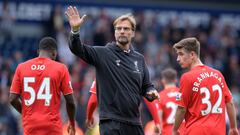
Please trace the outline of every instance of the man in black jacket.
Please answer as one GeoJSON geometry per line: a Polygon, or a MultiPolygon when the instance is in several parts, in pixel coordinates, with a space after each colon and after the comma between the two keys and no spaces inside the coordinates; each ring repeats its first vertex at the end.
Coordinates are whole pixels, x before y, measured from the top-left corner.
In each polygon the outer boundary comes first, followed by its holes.
{"type": "Polygon", "coordinates": [[[97,96],[99,105],[100,119],[100,131],[101,135],[113,135],[117,134],[124,135],[142,135],[144,134],[140,119],[139,108],[141,97],[144,96],[150,101],[159,98],[158,93],[155,89],[149,78],[149,73],[142,54],[140,54],[132,49],[131,45],[131,41],[135,34],[136,22],[133,16],[129,14],[122,15],[115,20],[113,24],[115,29],[115,34],[116,42],[109,43],[105,46],[88,46],[81,42],[79,32],[81,26],[85,19],[86,15],[80,16],[76,7],[69,6],[66,12],[71,28],[70,41],[69,47],[71,51],[86,62],[96,67],[97,96]]]}

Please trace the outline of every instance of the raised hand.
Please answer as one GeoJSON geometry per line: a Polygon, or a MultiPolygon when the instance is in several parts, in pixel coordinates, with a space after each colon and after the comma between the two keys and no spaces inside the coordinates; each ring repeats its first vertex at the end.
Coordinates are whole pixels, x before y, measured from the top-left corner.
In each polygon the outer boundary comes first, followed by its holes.
{"type": "Polygon", "coordinates": [[[68,19],[70,26],[73,31],[78,31],[80,28],[86,17],[86,15],[81,16],[83,17],[80,16],[78,11],[76,7],[69,6],[67,9],[67,11],[65,13],[68,19]]]}

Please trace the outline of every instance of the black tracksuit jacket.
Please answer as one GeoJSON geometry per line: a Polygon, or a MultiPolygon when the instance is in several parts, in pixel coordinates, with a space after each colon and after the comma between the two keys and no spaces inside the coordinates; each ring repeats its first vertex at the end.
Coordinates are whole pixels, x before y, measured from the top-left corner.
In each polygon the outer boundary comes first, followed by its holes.
{"type": "Polygon", "coordinates": [[[143,95],[148,99],[149,98],[145,96],[147,91],[155,89],[150,81],[149,77],[149,73],[146,65],[144,59],[143,55],[137,52],[132,49],[127,53],[118,47],[115,42],[109,43],[105,46],[92,46],[86,45],[81,42],[79,34],[74,34],[70,33],[70,41],[69,45],[70,49],[74,54],[78,56],[86,62],[96,67],[97,96],[99,108],[100,117],[100,121],[103,120],[110,119],[135,125],[141,125],[140,115],[139,110],[139,106],[143,95]]]}

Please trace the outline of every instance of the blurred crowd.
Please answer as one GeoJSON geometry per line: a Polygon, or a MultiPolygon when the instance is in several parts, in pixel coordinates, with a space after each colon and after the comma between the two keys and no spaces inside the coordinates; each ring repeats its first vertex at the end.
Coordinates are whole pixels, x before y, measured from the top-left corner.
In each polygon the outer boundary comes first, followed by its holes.
{"type": "MultiPolygon", "coordinates": [[[[132,11],[137,21],[137,27],[133,44],[134,48],[145,56],[149,69],[150,75],[155,86],[159,91],[163,88],[160,79],[160,72],[167,67],[174,67],[178,72],[179,78],[183,72],[176,62],[176,56],[172,48],[174,44],[183,38],[193,36],[198,38],[201,44],[201,58],[206,65],[213,67],[222,71],[228,85],[232,92],[237,108],[240,104],[240,31],[234,28],[231,24],[219,24],[219,18],[212,15],[208,24],[200,24],[196,26],[192,26],[187,22],[180,25],[181,18],[177,17],[170,20],[164,25],[159,22],[157,17],[161,12],[151,12],[151,17],[147,16],[145,11],[132,11]]],[[[41,37],[34,37],[14,36],[12,26],[17,25],[13,16],[9,14],[7,5],[3,5],[2,11],[2,15],[0,19],[0,111],[0,135],[21,135],[21,116],[9,105],[8,100],[9,89],[13,75],[18,64],[24,61],[37,56],[37,49],[38,43],[41,37]]],[[[55,7],[50,20],[42,25],[45,31],[43,36],[51,36],[55,37],[58,43],[58,60],[66,64],[69,68],[72,79],[72,84],[75,92],[77,107],[77,115],[76,119],[79,126],[83,131],[87,131],[84,125],[85,120],[87,103],[89,95],[89,90],[92,82],[95,76],[95,69],[90,65],[88,65],[83,61],[73,55],[68,48],[68,40],[69,28],[65,21],[63,8],[59,5],[55,7]]],[[[98,14],[88,14],[87,19],[82,27],[80,32],[82,40],[87,44],[92,45],[104,46],[107,42],[114,41],[114,30],[112,24],[114,19],[103,7],[98,14]]],[[[143,103],[141,106],[143,124],[152,119],[145,105],[143,103]]],[[[240,126],[240,108],[238,108],[238,126],[240,126]]],[[[66,112],[62,114],[64,121],[67,121],[66,112]]],[[[63,104],[62,111],[65,109],[63,104]]]]}

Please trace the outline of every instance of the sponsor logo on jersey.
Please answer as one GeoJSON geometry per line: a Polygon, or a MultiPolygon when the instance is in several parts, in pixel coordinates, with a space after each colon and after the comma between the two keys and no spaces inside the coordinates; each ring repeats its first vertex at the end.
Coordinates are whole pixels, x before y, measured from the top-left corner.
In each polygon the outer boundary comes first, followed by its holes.
{"type": "Polygon", "coordinates": [[[179,92],[176,96],[176,100],[178,101],[182,99],[181,98],[182,94],[180,93],[179,92]]]}

